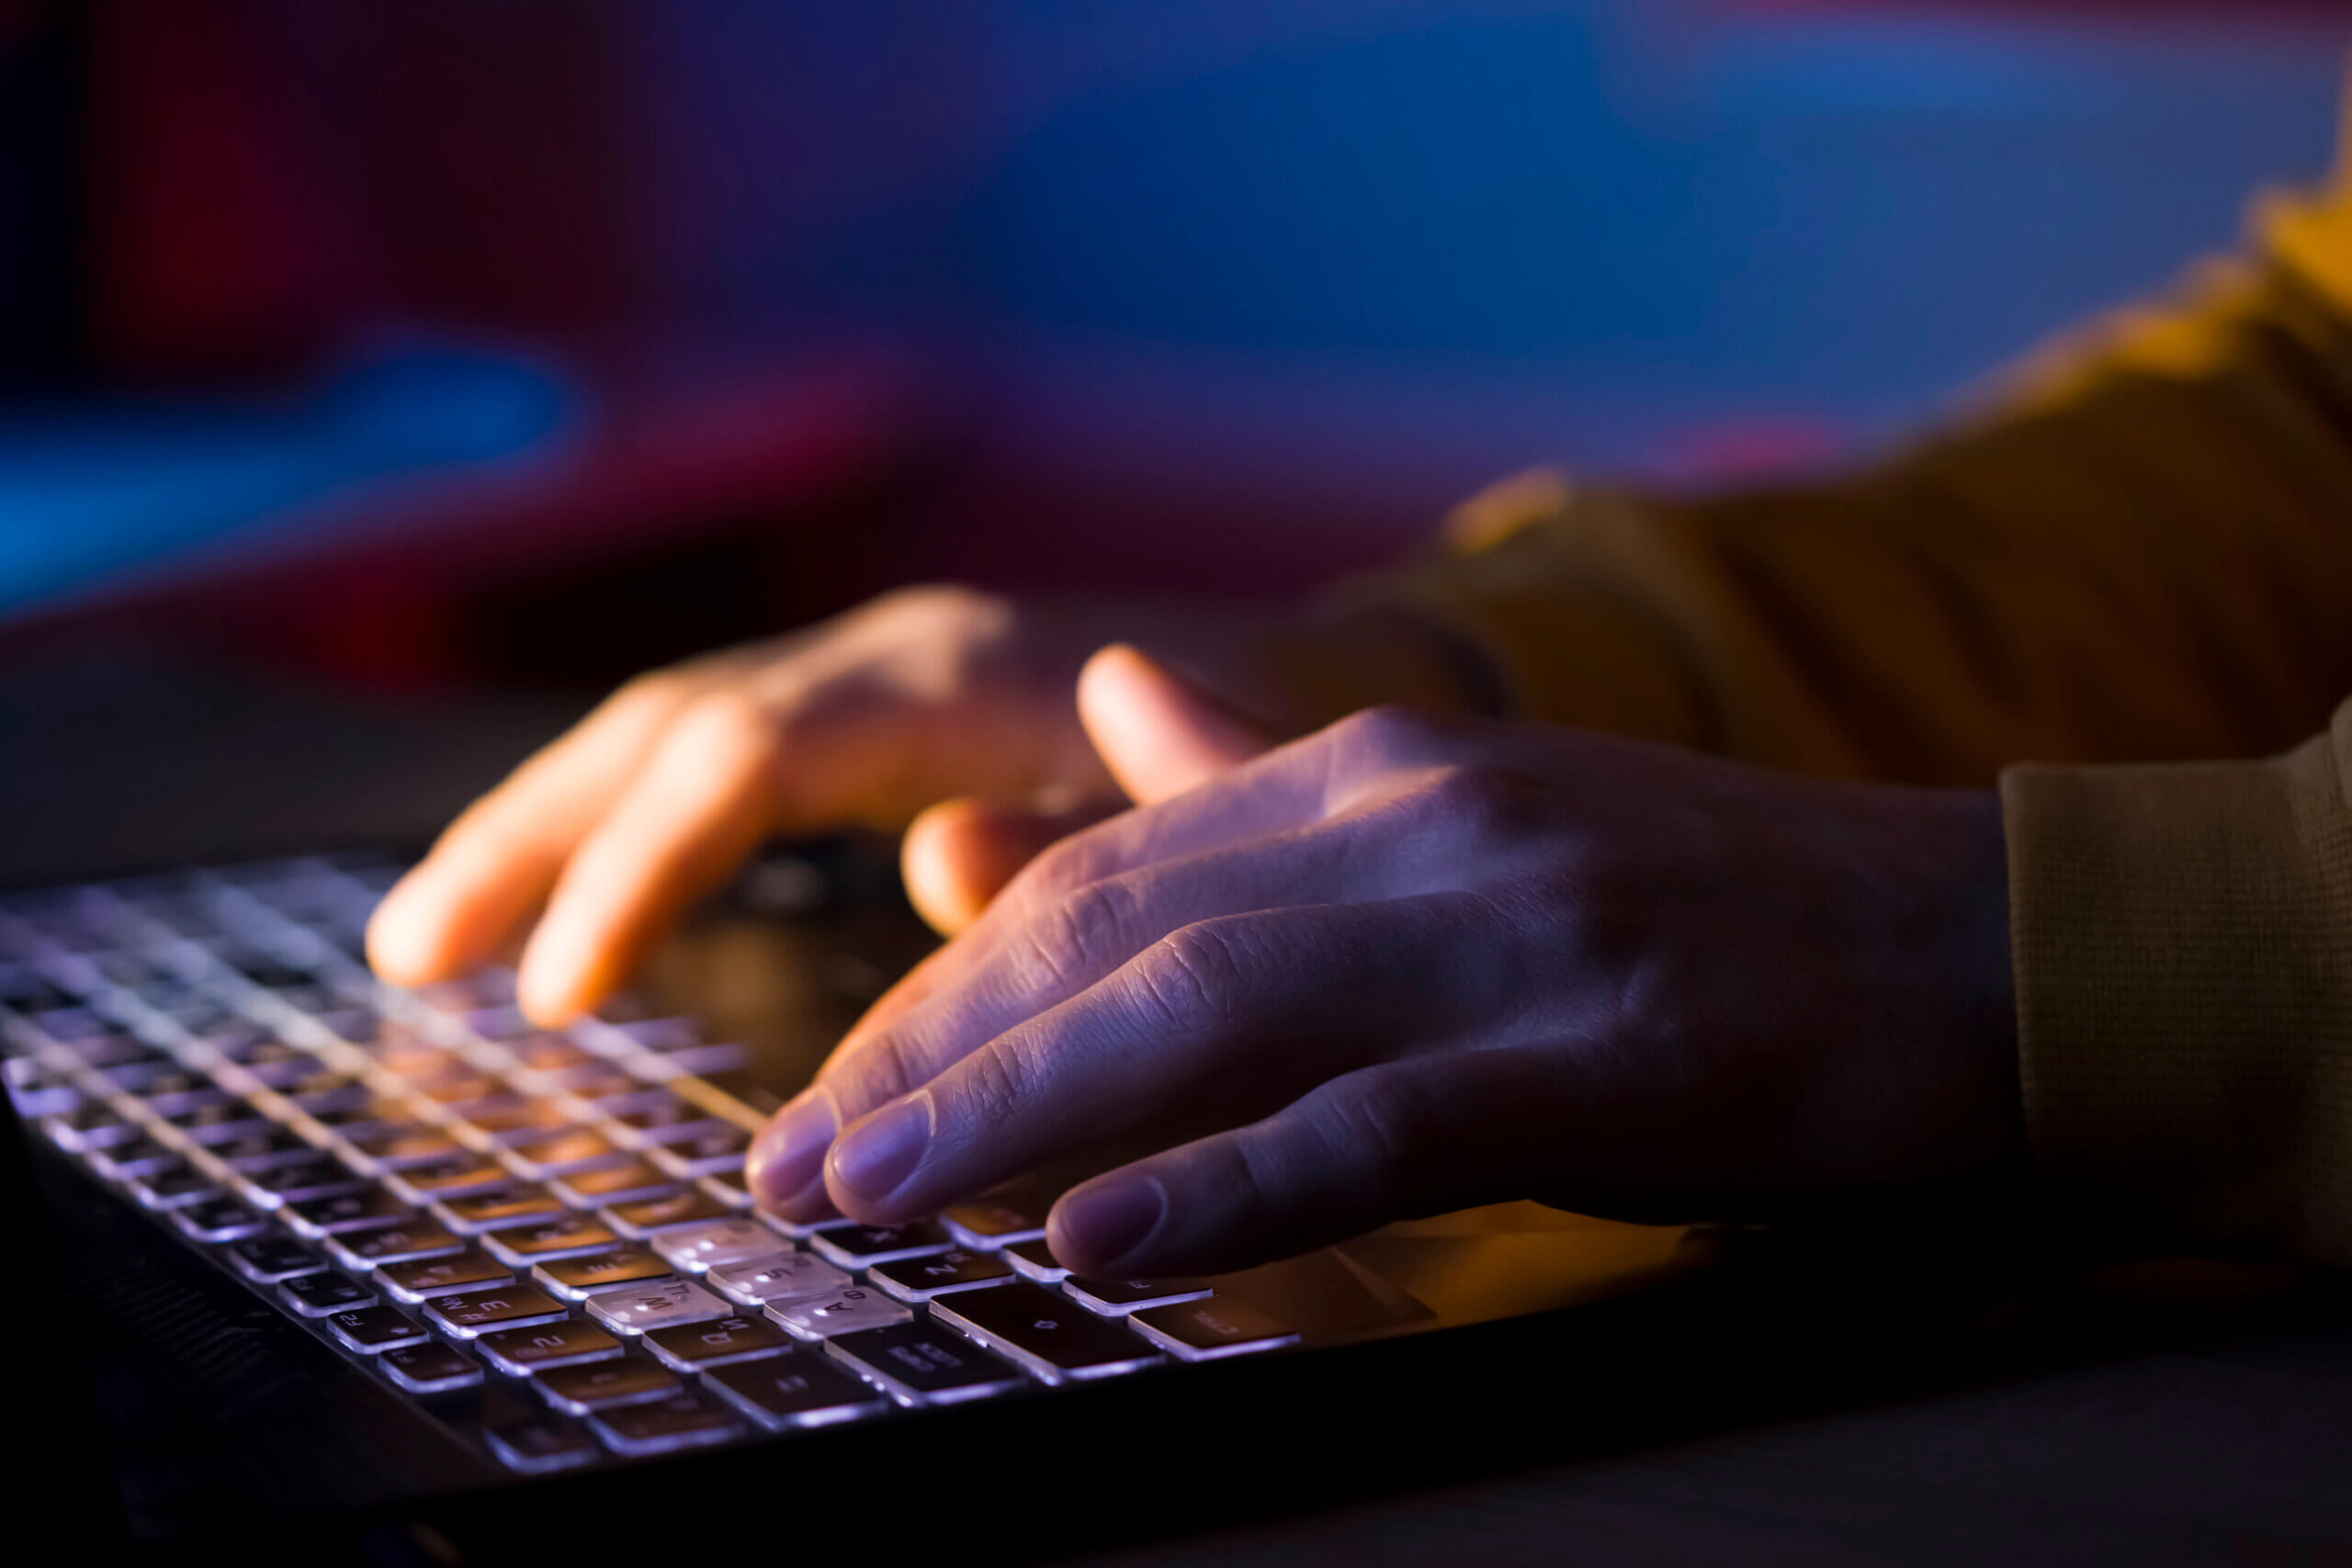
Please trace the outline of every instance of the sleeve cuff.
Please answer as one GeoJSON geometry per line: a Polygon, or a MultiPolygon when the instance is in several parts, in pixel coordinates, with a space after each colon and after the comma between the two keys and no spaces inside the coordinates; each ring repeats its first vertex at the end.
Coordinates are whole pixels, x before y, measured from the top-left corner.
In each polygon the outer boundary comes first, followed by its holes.
{"type": "Polygon", "coordinates": [[[2352,1264],[2352,703],[2325,734],[2285,756],[2256,762],[2094,768],[2011,767],[2000,780],[2008,844],[2023,1100],[2039,1176],[2064,1222],[2083,1220],[2126,1246],[2260,1253],[2352,1264]]]}

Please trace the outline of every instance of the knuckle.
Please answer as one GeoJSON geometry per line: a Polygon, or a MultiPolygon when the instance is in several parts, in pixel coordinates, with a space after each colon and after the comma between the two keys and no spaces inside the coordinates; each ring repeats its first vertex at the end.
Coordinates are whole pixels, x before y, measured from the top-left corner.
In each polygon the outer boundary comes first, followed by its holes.
{"type": "Polygon", "coordinates": [[[1020,960],[1033,987],[1058,992],[1073,987],[1088,971],[1097,953],[1116,942],[1124,922],[1118,902],[1102,884],[1085,884],[1049,900],[1023,927],[1019,941],[1020,960]]]}
{"type": "Polygon", "coordinates": [[[1000,1128],[1033,1100],[1043,1077],[1043,1065],[1039,1060],[1035,1043],[1023,1031],[999,1039],[967,1058],[966,1070],[956,1075],[963,1102],[958,1117],[974,1129],[985,1131],[1000,1128]]]}
{"type": "Polygon", "coordinates": [[[1513,770],[1483,763],[1439,768],[1408,797],[1414,815],[1424,825],[1479,838],[1501,839],[1521,837],[1538,826],[1542,816],[1542,790],[1533,780],[1513,770]]]}
{"type": "Polygon", "coordinates": [[[1180,1034],[1197,1034],[1212,1031],[1229,1021],[1243,991],[1245,963],[1229,931],[1217,921],[1200,921],[1182,928],[1157,942],[1137,966],[1136,978],[1140,998],[1159,1026],[1180,1034]]]}
{"type": "Polygon", "coordinates": [[[774,743],[778,719],[752,692],[731,684],[707,691],[691,699],[675,724],[676,743],[695,756],[728,757],[768,750],[774,743]]]}

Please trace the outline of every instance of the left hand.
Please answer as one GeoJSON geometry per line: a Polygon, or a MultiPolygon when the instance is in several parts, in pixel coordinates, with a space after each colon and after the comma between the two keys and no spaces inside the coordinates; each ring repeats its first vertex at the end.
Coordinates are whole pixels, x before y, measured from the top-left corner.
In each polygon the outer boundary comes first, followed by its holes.
{"type": "MultiPolygon", "coordinates": [[[[1090,1275],[1148,1277],[1228,1270],[1310,1249],[1397,1219],[1522,1197],[1605,1217],[1663,1222],[1760,1218],[1999,1191],[2023,1169],[1999,807],[1990,795],[1819,782],[1543,725],[1457,721],[1375,708],[1065,839],[1023,871],[969,930],[928,958],[864,1019],[754,1149],[751,1179],[763,1203],[796,1218],[910,1219],[1111,1138],[1152,1138],[1171,1113],[1214,1111],[1223,1128],[1094,1178],[1061,1197],[1049,1224],[1055,1256],[1090,1275]]],[[[1107,650],[1089,667],[1080,703],[1107,763],[1195,732],[1238,754],[1230,724],[1130,650],[1107,650]]]]}

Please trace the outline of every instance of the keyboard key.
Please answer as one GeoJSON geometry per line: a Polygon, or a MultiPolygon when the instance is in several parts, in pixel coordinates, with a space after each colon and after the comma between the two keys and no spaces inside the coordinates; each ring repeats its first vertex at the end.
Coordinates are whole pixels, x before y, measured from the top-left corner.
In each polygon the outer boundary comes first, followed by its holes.
{"type": "Polygon", "coordinates": [[[1281,1348],[1299,1341],[1300,1334],[1291,1326],[1247,1304],[1227,1298],[1203,1300],[1144,1309],[1130,1317],[1130,1325],[1145,1338],[1185,1360],[1197,1361],[1281,1348]]]}
{"type": "Polygon", "coordinates": [[[643,1341],[659,1359],[680,1372],[697,1372],[712,1367],[783,1353],[795,1342],[772,1325],[757,1317],[732,1315],[699,1323],[677,1325],[647,1333],[643,1341]]]}
{"type": "Polygon", "coordinates": [[[874,1266],[869,1272],[869,1280],[898,1299],[910,1303],[928,1301],[943,1294],[992,1286],[1013,1278],[1012,1267],[997,1254],[956,1248],[939,1254],[874,1266]]]}
{"type": "Polygon", "coordinates": [[[989,1354],[968,1340],[925,1321],[836,1336],[826,1342],[826,1350],[906,1404],[944,1404],[985,1397],[1023,1385],[1025,1380],[1020,1370],[989,1354]]]}
{"type": "Polygon", "coordinates": [[[855,1269],[888,1261],[943,1252],[956,1245],[944,1228],[933,1221],[922,1221],[900,1226],[876,1226],[852,1224],[822,1229],[812,1235],[809,1243],[816,1251],[842,1268],[855,1269]]]}
{"type": "Polygon", "coordinates": [[[509,1284],[514,1279],[511,1270],[479,1250],[471,1248],[452,1256],[385,1264],[374,1269],[373,1280],[396,1301],[408,1305],[421,1305],[429,1299],[509,1284]]]}
{"type": "Polygon", "coordinates": [[[1063,1280],[1063,1289],[1071,1298],[1096,1314],[1107,1317],[1123,1317],[1132,1312],[1145,1308],[1203,1299],[1215,1293],[1210,1286],[1198,1280],[1107,1280],[1072,1275],[1063,1280]]]}
{"type": "Polygon", "coordinates": [[[509,1376],[524,1377],[556,1369],[619,1358],[626,1351],[622,1342],[594,1325],[569,1318],[537,1326],[506,1329],[481,1336],[474,1346],[492,1366],[509,1376]]]}
{"type": "Polygon", "coordinates": [[[550,1406],[568,1415],[585,1416],[593,1411],[661,1400],[677,1394],[683,1387],[674,1373],[649,1360],[631,1358],[551,1370],[536,1376],[533,1382],[550,1406]]]}
{"type": "Polygon", "coordinates": [[[944,1211],[941,1219],[960,1245],[977,1250],[998,1250],[1023,1242],[1041,1240],[1045,1234],[1047,1209],[1051,1206],[1024,1195],[1001,1194],[950,1207],[944,1211]]]}
{"type": "Polygon", "coordinates": [[[299,1234],[314,1240],[323,1240],[327,1235],[392,1226],[413,1217],[413,1211],[387,1193],[372,1188],[357,1191],[288,1203],[280,1212],[288,1225],[299,1234]]]}
{"type": "Polygon", "coordinates": [[[713,1268],[706,1277],[709,1285],[738,1304],[757,1309],[771,1302],[803,1298],[832,1292],[851,1286],[853,1276],[811,1254],[787,1251],[741,1264],[713,1268]]]}
{"type": "Polygon", "coordinates": [[[347,1138],[356,1167],[377,1174],[414,1167],[425,1167],[464,1156],[469,1153],[457,1138],[443,1128],[411,1122],[397,1123],[375,1132],[347,1138]]]}
{"type": "Polygon", "coordinates": [[[733,1211],[707,1193],[692,1190],[647,1200],[616,1203],[599,1211],[599,1218],[623,1235],[637,1239],[647,1239],[669,1228],[730,1217],[733,1211]]]}
{"type": "Polygon", "coordinates": [[[544,1262],[604,1251],[616,1246],[621,1238],[606,1225],[582,1216],[567,1213],[563,1218],[543,1224],[484,1235],[481,1244],[495,1257],[515,1268],[526,1269],[544,1262]]]}
{"type": "Polygon", "coordinates": [[[503,1094],[453,1107],[453,1131],[474,1146],[499,1148],[513,1143],[543,1138],[567,1130],[576,1120],[565,1107],[554,1099],[516,1094],[503,1094]]]}
{"type": "Polygon", "coordinates": [[[337,1311],[326,1315],[325,1324],[332,1334],[347,1348],[363,1354],[380,1354],[384,1351],[428,1342],[431,1336],[424,1326],[395,1308],[379,1303],[337,1311]]]}
{"type": "Polygon", "coordinates": [[[566,1317],[564,1303],[533,1287],[525,1285],[435,1297],[424,1304],[426,1320],[458,1337],[471,1339],[488,1332],[560,1321],[566,1317]]]}
{"type": "Polygon", "coordinates": [[[741,1430],[741,1422],[733,1413],[697,1393],[689,1391],[655,1404],[631,1405],[600,1412],[588,1419],[593,1431],[617,1453],[629,1457],[642,1457],[727,1441],[741,1430]]]}
{"type": "Polygon", "coordinates": [[[259,1283],[271,1283],[298,1275],[318,1271],[326,1266],[311,1250],[296,1243],[270,1237],[256,1237],[233,1243],[227,1250],[232,1265],[246,1278],[259,1283]]]}
{"type": "Polygon", "coordinates": [[[614,1141],[628,1147],[643,1148],[682,1138],[687,1138],[728,1125],[699,1106],[666,1090],[650,1103],[608,1116],[605,1121],[614,1141]]]}
{"type": "Polygon", "coordinates": [[[595,1294],[585,1303],[589,1316],[622,1335],[634,1336],[679,1325],[713,1320],[732,1314],[732,1306],[696,1283],[682,1279],[666,1282],[595,1294]]]}
{"type": "Polygon", "coordinates": [[[232,1169],[249,1175],[319,1158],[320,1151],[288,1129],[273,1126],[266,1132],[253,1133],[209,1145],[210,1154],[232,1169]]]}
{"type": "Polygon", "coordinates": [[[881,1293],[854,1286],[827,1294],[770,1303],[763,1309],[768,1317],[801,1339],[820,1340],[837,1334],[887,1326],[911,1320],[910,1308],[881,1293]]]}
{"type": "Polygon", "coordinates": [[[514,1185],[514,1177],[498,1162],[469,1152],[449,1158],[383,1172],[381,1178],[387,1188],[407,1201],[424,1207],[446,1200],[503,1190],[514,1185]]]}
{"type": "Polygon", "coordinates": [[[752,1219],[741,1216],[670,1228],[654,1235],[651,1247],[682,1271],[695,1273],[771,1257],[789,1247],[772,1230],[752,1219]]]}
{"type": "Polygon", "coordinates": [[[680,1190],[675,1179],[640,1158],[631,1157],[623,1163],[601,1167],[554,1179],[549,1185],[567,1203],[582,1208],[635,1203],[673,1195],[680,1190]]]}
{"type": "Polygon", "coordinates": [[[305,1317],[322,1317],[338,1311],[375,1303],[375,1293],[337,1272],[326,1270],[285,1280],[277,1287],[280,1301],[305,1317]]]}
{"type": "Polygon", "coordinates": [[[740,1210],[751,1207],[753,1201],[743,1180],[741,1169],[735,1171],[702,1177],[696,1182],[697,1189],[730,1209],[740,1210]]]}
{"type": "Polygon", "coordinates": [[[424,1344],[385,1350],[376,1360],[390,1382],[413,1393],[439,1393],[474,1386],[483,1382],[483,1371],[472,1359],[451,1346],[429,1341],[424,1344]]]}
{"type": "Polygon", "coordinates": [[[169,1210],[223,1196],[221,1190],[206,1175],[183,1160],[134,1179],[130,1186],[134,1198],[143,1206],[157,1211],[169,1210]]]}
{"type": "Polygon", "coordinates": [[[245,1102],[224,1096],[191,1102],[164,1116],[166,1123],[187,1135],[192,1141],[209,1146],[266,1132],[272,1124],[266,1116],[245,1102]]]}
{"type": "Polygon", "coordinates": [[[656,1145],[647,1151],[647,1156],[653,1164],[683,1179],[741,1169],[752,1135],[742,1129],[727,1125],[674,1141],[656,1145]]]}
{"type": "Polygon", "coordinates": [[[534,1181],[629,1163],[634,1156],[599,1134],[590,1129],[572,1127],[548,1135],[514,1142],[505,1147],[501,1159],[516,1176],[534,1181]]]}
{"type": "Polygon", "coordinates": [[[583,1302],[599,1293],[672,1280],[674,1271],[666,1261],[641,1247],[622,1246],[605,1252],[538,1263],[531,1269],[531,1278],[552,1294],[570,1302],[583,1302]]]}
{"type": "Polygon", "coordinates": [[[568,1216],[569,1212],[554,1195],[539,1186],[521,1186],[442,1201],[431,1206],[431,1213],[458,1234],[476,1235],[555,1221],[568,1216]]]}
{"type": "Polygon", "coordinates": [[[1135,1371],[1158,1359],[1158,1353],[1124,1330],[1049,1291],[1023,1281],[939,1299],[931,1305],[934,1318],[1017,1362],[1048,1383],[1106,1376],[1135,1371]]]}
{"type": "Polygon", "coordinates": [[[771,1430],[827,1425],[876,1414],[890,1408],[883,1393],[810,1352],[800,1352],[715,1369],[706,1379],[706,1387],[762,1426],[771,1430]]]}
{"type": "Polygon", "coordinates": [[[235,1199],[226,1196],[201,1200],[168,1211],[174,1224],[194,1240],[206,1243],[217,1243],[256,1235],[266,1226],[266,1219],[235,1199]]]}
{"type": "Polygon", "coordinates": [[[602,1451],[584,1426],[574,1420],[545,1412],[484,1424],[481,1432],[487,1445],[501,1462],[522,1473],[546,1473],[588,1463],[601,1457],[602,1451]]]}
{"type": "Polygon", "coordinates": [[[357,1271],[370,1271],[381,1266],[448,1257],[465,1250],[465,1242],[437,1222],[418,1218],[371,1231],[341,1233],[329,1236],[325,1246],[339,1266],[357,1271]]]}
{"type": "Polygon", "coordinates": [[[45,1134],[60,1146],[74,1153],[85,1153],[111,1145],[128,1143],[140,1136],[142,1130],[100,1102],[90,1101],[60,1115],[44,1118],[40,1124],[45,1134]]]}
{"type": "Polygon", "coordinates": [[[290,1202],[360,1190],[368,1185],[333,1156],[320,1155],[258,1172],[238,1173],[237,1188],[242,1196],[258,1206],[276,1209],[290,1202]]]}
{"type": "Polygon", "coordinates": [[[101,1175],[113,1180],[126,1180],[151,1175],[185,1162],[176,1150],[144,1136],[92,1150],[87,1157],[91,1167],[101,1175]]]}

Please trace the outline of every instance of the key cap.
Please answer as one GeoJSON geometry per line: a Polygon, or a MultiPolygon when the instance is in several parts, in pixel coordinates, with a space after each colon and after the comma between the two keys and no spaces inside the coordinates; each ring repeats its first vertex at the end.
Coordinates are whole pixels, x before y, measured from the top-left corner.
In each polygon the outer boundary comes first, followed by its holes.
{"type": "Polygon", "coordinates": [[[202,1145],[211,1146],[269,1131],[271,1124],[266,1116],[243,1100],[222,1096],[196,1100],[164,1115],[165,1122],[202,1145]]]}
{"type": "Polygon", "coordinates": [[[1122,1318],[1134,1310],[1202,1299],[1214,1294],[1211,1286],[1197,1280],[1106,1280],[1073,1275],[1065,1278],[1062,1288],[1071,1298],[1099,1315],[1122,1318]]]}
{"type": "Polygon", "coordinates": [[[545,1473],[589,1463],[600,1457],[602,1451],[584,1426],[569,1418],[544,1412],[511,1418],[481,1427],[485,1443],[501,1462],[523,1473],[545,1473]]]}
{"type": "Polygon", "coordinates": [[[751,1207],[753,1200],[744,1183],[741,1170],[738,1170],[698,1178],[696,1184],[698,1190],[730,1209],[740,1210],[751,1207]]]}
{"type": "Polygon", "coordinates": [[[232,1265],[247,1279],[266,1284],[301,1274],[314,1272],[325,1268],[322,1259],[308,1248],[293,1242],[267,1237],[256,1237],[233,1243],[227,1250],[232,1265]]]}
{"type": "Polygon", "coordinates": [[[1184,1360],[1196,1361],[1276,1348],[1299,1342],[1300,1334],[1288,1325],[1242,1303],[1227,1298],[1201,1300],[1143,1309],[1129,1318],[1130,1325],[1144,1338],[1184,1360]]]}
{"type": "Polygon", "coordinates": [[[829,1294],[782,1301],[770,1301],[763,1309],[767,1316],[800,1339],[821,1340],[836,1334],[886,1326],[911,1320],[910,1308],[881,1293],[853,1286],[829,1294]]]}
{"type": "Polygon", "coordinates": [[[168,1211],[175,1225],[194,1240],[206,1243],[218,1243],[257,1235],[265,1227],[267,1221],[234,1198],[225,1196],[201,1200],[168,1211]]]}
{"type": "Polygon", "coordinates": [[[634,1239],[647,1239],[671,1227],[729,1217],[732,1211],[704,1192],[689,1190],[642,1201],[616,1203],[598,1211],[598,1217],[618,1233],[634,1239]]]}
{"type": "Polygon", "coordinates": [[[282,1302],[302,1316],[322,1317],[334,1312],[375,1303],[374,1292],[330,1269],[284,1280],[277,1287],[277,1294],[282,1302]]]}
{"type": "Polygon", "coordinates": [[[142,1206],[158,1211],[169,1210],[224,1195],[215,1183],[183,1159],[131,1181],[130,1189],[134,1197],[142,1206]]]}
{"type": "Polygon", "coordinates": [[[651,1331],[642,1338],[658,1359],[678,1371],[689,1374],[722,1365],[780,1354],[795,1343],[774,1325],[757,1317],[729,1316],[651,1331]]]}
{"type": "Polygon", "coordinates": [[[584,1416],[597,1410],[660,1400],[676,1394],[683,1387],[673,1373],[649,1360],[632,1358],[548,1371],[533,1378],[534,1382],[549,1406],[567,1415],[584,1416]]]}
{"type": "Polygon", "coordinates": [[[606,1117],[606,1125],[613,1141],[627,1147],[644,1148],[682,1138],[686,1138],[727,1125],[698,1105],[665,1089],[652,1102],[606,1117]]]}
{"type": "Polygon", "coordinates": [[[580,1303],[603,1292],[670,1280],[674,1272],[667,1262],[641,1247],[622,1246],[605,1252],[537,1263],[531,1269],[531,1278],[551,1293],[566,1301],[580,1303]]]}
{"type": "Polygon", "coordinates": [[[237,1188],[241,1195],[258,1206],[275,1209],[290,1202],[360,1190],[368,1184],[330,1156],[321,1155],[253,1173],[238,1173],[237,1188]]]}
{"type": "Polygon", "coordinates": [[[518,1141],[506,1145],[501,1159],[515,1175],[533,1181],[544,1181],[551,1178],[630,1163],[632,1156],[594,1130],[574,1127],[549,1135],[518,1141]]]}
{"type": "Polygon", "coordinates": [[[558,1321],[566,1317],[563,1303],[529,1285],[488,1289],[466,1294],[436,1296],[424,1304],[426,1321],[458,1337],[470,1339],[489,1332],[558,1321]]]}
{"type": "Polygon", "coordinates": [[[854,1282],[850,1274],[811,1254],[786,1251],[741,1264],[714,1268],[706,1278],[709,1285],[738,1304],[757,1310],[769,1303],[820,1295],[846,1288],[854,1282]]]}
{"type": "Polygon", "coordinates": [[[649,1149],[646,1156],[656,1166],[682,1179],[741,1169],[752,1135],[742,1129],[729,1125],[677,1140],[656,1145],[649,1149]]]}
{"type": "Polygon", "coordinates": [[[569,1318],[537,1326],[506,1329],[480,1336],[474,1347],[493,1368],[510,1376],[526,1377],[538,1372],[619,1358],[626,1352],[622,1342],[594,1325],[569,1318]]]}
{"type": "Polygon", "coordinates": [[[943,1212],[942,1221],[959,1244],[974,1250],[999,1250],[1021,1242],[1040,1240],[1045,1236],[1047,1205],[1023,1194],[997,1194],[971,1202],[953,1205],[943,1212]]]}
{"type": "Polygon", "coordinates": [[[362,1354],[380,1354],[384,1351],[429,1342],[429,1332],[412,1318],[393,1307],[378,1303],[332,1312],[325,1316],[325,1325],[336,1339],[348,1348],[362,1354]]]}
{"type": "Polygon", "coordinates": [[[1013,1278],[1012,1267],[996,1254],[958,1248],[934,1255],[877,1265],[869,1270],[869,1280],[900,1301],[913,1303],[928,1301],[939,1295],[992,1286],[1013,1278]]]}
{"type": "Polygon", "coordinates": [[[376,1359],[389,1380],[413,1394],[441,1393],[477,1385],[483,1381],[483,1371],[473,1359],[453,1347],[431,1341],[424,1344],[389,1349],[376,1359]]]}
{"type": "Polygon", "coordinates": [[[209,1144],[209,1153],[232,1168],[243,1174],[256,1174],[321,1157],[320,1151],[288,1129],[272,1126],[268,1130],[209,1144]]]}
{"type": "Polygon", "coordinates": [[[87,1157],[93,1168],[110,1179],[126,1180],[153,1174],[184,1162],[176,1151],[150,1138],[139,1137],[91,1151],[87,1157]]]}
{"type": "Polygon", "coordinates": [[[813,1249],[842,1268],[855,1269],[884,1262],[947,1251],[954,1244],[944,1229],[933,1221],[921,1221],[899,1226],[875,1226],[853,1224],[820,1230],[809,1238],[813,1249]]]}
{"type": "Polygon", "coordinates": [[[375,1230],[342,1233],[327,1237],[326,1248],[340,1267],[366,1273],[381,1266],[449,1257],[464,1250],[465,1242],[436,1222],[420,1218],[375,1230]]]}
{"type": "Polygon", "coordinates": [[[680,1190],[676,1179],[640,1158],[632,1157],[624,1162],[555,1178],[548,1185],[569,1204],[582,1208],[628,1204],[673,1195],[680,1190]]]}
{"type": "Polygon", "coordinates": [[[590,1428],[615,1451],[628,1457],[642,1457],[727,1441],[741,1430],[741,1420],[730,1411],[691,1391],[659,1402],[601,1411],[589,1418],[590,1428]]]}
{"type": "Polygon", "coordinates": [[[672,1228],[657,1234],[651,1240],[652,1248],[683,1272],[697,1273],[775,1255],[786,1246],[772,1230],[749,1218],[737,1217],[672,1228]]]}
{"type": "Polygon", "coordinates": [[[512,1271],[478,1249],[469,1248],[457,1255],[380,1265],[373,1272],[374,1282],[399,1303],[419,1306],[431,1299],[510,1284],[514,1278],[512,1271]]]}
{"type": "Polygon", "coordinates": [[[825,1342],[825,1351],[881,1387],[903,1404],[944,1404],[981,1398],[1023,1385],[1025,1379],[1017,1368],[986,1352],[968,1340],[927,1322],[911,1323],[836,1336],[825,1342]]]}
{"type": "Polygon", "coordinates": [[[997,1288],[941,1298],[931,1305],[933,1317],[1019,1364],[1048,1383],[1120,1374],[1146,1367],[1159,1359],[1157,1352],[1116,1325],[1096,1316],[1076,1303],[1035,1285],[1018,1281],[997,1288]]]}
{"type": "Polygon", "coordinates": [[[423,1207],[446,1200],[503,1190],[512,1186],[514,1179],[501,1164],[470,1152],[442,1160],[383,1172],[380,1177],[386,1187],[405,1201],[423,1207]]]}
{"type": "Polygon", "coordinates": [[[447,1200],[432,1205],[430,1212],[453,1230],[464,1235],[478,1235],[567,1218],[569,1213],[556,1196],[538,1186],[521,1186],[447,1200]]]}
{"type": "Polygon", "coordinates": [[[279,1212],[290,1229],[311,1240],[322,1240],[329,1235],[390,1226],[413,1218],[414,1212],[384,1191],[372,1189],[287,1203],[279,1212]]]}
{"type": "Polygon", "coordinates": [[[91,1100],[62,1114],[42,1119],[40,1124],[43,1132],[58,1145],[74,1153],[85,1153],[111,1145],[130,1142],[141,1135],[141,1129],[102,1103],[91,1100]]]}
{"type": "Polygon", "coordinates": [[[621,1238],[608,1227],[587,1217],[567,1213],[561,1218],[546,1223],[486,1234],[480,1240],[485,1249],[514,1268],[526,1270],[541,1263],[604,1251],[619,1245],[621,1238]]]}
{"type": "Polygon", "coordinates": [[[732,1307],[700,1285],[685,1280],[675,1280],[593,1295],[584,1303],[589,1316],[617,1333],[631,1336],[684,1324],[701,1322],[729,1315],[732,1307]]]}
{"type": "Polygon", "coordinates": [[[890,1407],[884,1393],[809,1351],[797,1351],[785,1356],[717,1368],[707,1376],[706,1387],[765,1428],[772,1430],[828,1425],[876,1414],[890,1407]]]}
{"type": "Polygon", "coordinates": [[[421,1123],[398,1123],[379,1131],[347,1139],[356,1168],[377,1174],[413,1167],[424,1167],[468,1156],[464,1145],[447,1130],[421,1123]]]}

